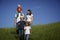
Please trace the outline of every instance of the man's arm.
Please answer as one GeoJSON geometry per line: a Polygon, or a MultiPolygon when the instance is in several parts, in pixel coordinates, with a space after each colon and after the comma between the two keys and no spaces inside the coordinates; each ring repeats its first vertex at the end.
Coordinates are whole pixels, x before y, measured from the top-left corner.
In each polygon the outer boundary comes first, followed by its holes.
{"type": "Polygon", "coordinates": [[[16,27],[17,16],[17,14],[15,14],[14,20],[14,24],[16,27]]]}
{"type": "Polygon", "coordinates": [[[17,14],[15,14],[14,20],[14,24],[16,27],[17,16],[17,14]]]}
{"type": "Polygon", "coordinates": [[[14,24],[16,27],[16,18],[14,18],[14,24]]]}

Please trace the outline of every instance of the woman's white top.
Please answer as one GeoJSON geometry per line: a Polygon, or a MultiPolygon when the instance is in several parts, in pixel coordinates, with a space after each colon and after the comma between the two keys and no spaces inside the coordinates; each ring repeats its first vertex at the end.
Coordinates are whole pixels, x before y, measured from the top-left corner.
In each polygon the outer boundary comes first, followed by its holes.
{"type": "Polygon", "coordinates": [[[27,15],[27,20],[28,22],[32,21],[31,18],[32,20],[33,14],[30,15],[27,15]]]}

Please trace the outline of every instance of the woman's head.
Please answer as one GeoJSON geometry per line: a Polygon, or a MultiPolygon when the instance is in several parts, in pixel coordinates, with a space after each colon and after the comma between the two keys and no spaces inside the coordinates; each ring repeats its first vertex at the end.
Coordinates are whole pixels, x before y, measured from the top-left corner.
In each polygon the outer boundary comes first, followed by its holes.
{"type": "Polygon", "coordinates": [[[32,13],[30,9],[27,10],[27,15],[31,15],[32,13]]]}

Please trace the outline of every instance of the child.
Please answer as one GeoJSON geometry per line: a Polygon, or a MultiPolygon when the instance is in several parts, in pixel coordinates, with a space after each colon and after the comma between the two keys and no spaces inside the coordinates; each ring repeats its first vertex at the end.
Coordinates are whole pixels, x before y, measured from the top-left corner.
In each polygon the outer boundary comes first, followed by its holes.
{"type": "Polygon", "coordinates": [[[29,25],[28,27],[28,22],[26,22],[26,24],[24,28],[25,32],[26,40],[29,40],[30,31],[31,27],[29,25]]]}
{"type": "Polygon", "coordinates": [[[18,29],[20,30],[19,33],[20,31],[19,37],[20,35],[20,40],[24,40],[24,28],[25,24],[24,17],[22,14],[20,17],[20,21],[18,23],[18,29]]]}
{"type": "Polygon", "coordinates": [[[28,10],[27,11],[27,15],[26,20],[30,26],[31,26],[33,19],[33,15],[30,9],[28,10]]]}

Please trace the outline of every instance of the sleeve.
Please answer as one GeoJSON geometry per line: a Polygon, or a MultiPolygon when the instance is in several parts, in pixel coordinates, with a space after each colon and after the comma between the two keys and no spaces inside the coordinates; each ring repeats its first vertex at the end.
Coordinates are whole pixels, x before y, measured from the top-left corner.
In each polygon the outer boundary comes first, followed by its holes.
{"type": "Polygon", "coordinates": [[[33,14],[30,15],[33,16],[33,14]]]}
{"type": "Polygon", "coordinates": [[[15,19],[17,16],[17,14],[15,14],[15,19]]]}

